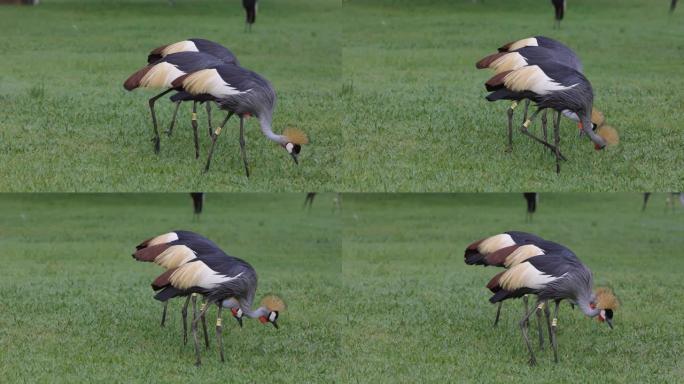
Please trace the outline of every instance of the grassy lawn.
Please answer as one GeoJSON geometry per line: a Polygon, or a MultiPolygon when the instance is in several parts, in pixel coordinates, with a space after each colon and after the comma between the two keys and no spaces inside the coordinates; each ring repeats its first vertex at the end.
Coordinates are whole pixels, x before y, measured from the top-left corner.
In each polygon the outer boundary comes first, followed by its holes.
{"type": "MultiPolygon", "coordinates": [[[[553,9],[549,1],[527,0],[454,1],[450,0],[365,0],[346,2],[343,47],[343,88],[346,102],[345,143],[353,143],[354,151],[344,154],[341,184],[362,191],[513,191],[529,190],[560,191],[597,191],[678,190],[684,187],[684,176],[680,164],[684,163],[682,114],[684,94],[677,80],[684,69],[684,12],[667,13],[670,1],[634,0],[579,0],[570,2],[561,30],[553,30],[553,9]],[[475,62],[504,43],[533,35],[545,35],[564,42],[576,50],[583,61],[586,74],[594,88],[596,107],[604,111],[608,122],[618,128],[621,134],[621,145],[597,154],[587,139],[579,140],[575,124],[566,119],[562,124],[561,148],[569,161],[563,164],[561,174],[557,176],[552,154],[521,134],[514,134],[514,152],[505,153],[507,102],[488,103],[483,84],[492,74],[475,68],[475,62]]],[[[518,108],[516,126],[521,123],[522,110],[518,108]]],[[[538,121],[532,131],[539,131],[538,121]]]]}
{"type": "Polygon", "coordinates": [[[344,287],[349,297],[341,304],[346,310],[346,325],[342,331],[342,359],[356,363],[341,373],[342,382],[503,382],[512,383],[585,382],[608,383],[641,382],[679,382],[684,374],[682,359],[684,336],[681,331],[681,315],[684,311],[681,277],[684,261],[681,256],[684,245],[684,210],[680,207],[674,212],[664,212],[663,195],[654,195],[646,212],[641,214],[641,194],[542,194],[537,214],[531,224],[525,224],[525,202],[520,194],[502,195],[498,194],[456,195],[369,195],[345,196],[342,274],[344,287]],[[520,300],[504,304],[498,329],[492,328],[496,307],[487,302],[489,295],[484,284],[500,270],[464,265],[463,250],[470,242],[488,235],[512,229],[534,232],[567,245],[593,270],[596,285],[607,284],[613,287],[622,302],[613,331],[564,304],[559,313],[559,364],[555,366],[550,348],[537,354],[539,367],[527,367],[527,355],[518,326],[523,311],[520,300]]]}
{"type": "MultiPolygon", "coordinates": [[[[112,1],[108,0],[46,0],[36,7],[0,6],[2,31],[0,65],[0,190],[5,191],[233,191],[281,191],[332,190],[340,161],[342,104],[338,102],[341,72],[339,2],[332,0],[289,0],[263,1],[252,33],[244,33],[244,13],[239,1],[177,0],[172,7],[167,0],[112,1]],[[201,136],[201,160],[195,160],[190,123],[191,103],[182,106],[173,138],[162,134],[161,153],[155,156],[150,140],[152,129],[147,101],[155,92],[140,90],[128,94],[123,88],[123,80],[146,63],[147,53],[155,47],[192,37],[202,37],[220,42],[232,49],[244,66],[261,74],[273,83],[279,98],[274,118],[274,131],[280,132],[288,126],[298,127],[309,135],[311,143],[303,149],[298,168],[285,151],[263,136],[255,119],[247,120],[247,152],[252,166],[252,178],[244,177],[238,142],[238,123],[234,118],[219,140],[210,174],[201,173],[209,146],[204,108],[198,114],[201,136]]],[[[164,98],[157,103],[161,130],[165,130],[170,121],[173,106],[164,98]]],[[[218,124],[224,113],[214,109],[214,125],[218,124]]]]}
{"type": "Polygon", "coordinates": [[[339,343],[339,318],[334,307],[340,290],[340,239],[338,233],[339,214],[333,210],[332,195],[318,195],[311,211],[302,210],[303,194],[258,194],[208,195],[204,213],[199,222],[193,220],[190,198],[185,194],[153,195],[6,195],[0,195],[0,244],[3,276],[0,283],[0,381],[9,383],[24,382],[243,382],[330,382],[334,379],[339,343]],[[149,284],[161,271],[157,265],[137,262],[130,257],[133,247],[146,237],[179,228],[197,231],[216,241],[225,251],[250,261],[259,274],[258,300],[270,291],[280,295],[288,302],[288,311],[281,316],[279,330],[261,325],[258,321],[246,320],[242,330],[229,315],[224,313],[224,341],[227,362],[219,362],[214,335],[215,308],[209,311],[210,351],[203,351],[203,364],[200,369],[194,368],[194,350],[191,343],[181,348],[181,301],[171,301],[166,328],[160,328],[161,304],[153,299],[149,284]]]}

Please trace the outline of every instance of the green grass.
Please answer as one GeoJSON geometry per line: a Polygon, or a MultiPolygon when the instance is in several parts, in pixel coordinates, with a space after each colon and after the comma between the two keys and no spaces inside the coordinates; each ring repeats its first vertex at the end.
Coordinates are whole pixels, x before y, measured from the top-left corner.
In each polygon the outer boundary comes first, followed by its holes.
{"type": "MultiPolygon", "coordinates": [[[[668,14],[669,1],[627,0],[619,2],[604,0],[571,1],[561,30],[553,30],[553,9],[549,1],[527,0],[454,1],[450,0],[365,0],[344,2],[343,80],[346,104],[345,143],[352,143],[355,150],[344,154],[341,184],[357,191],[510,191],[533,190],[556,191],[597,191],[678,190],[684,188],[684,175],[680,168],[684,161],[682,116],[684,93],[677,80],[684,69],[684,13],[679,9],[672,15],[668,14]],[[552,154],[516,131],[513,153],[505,153],[507,102],[488,103],[483,84],[492,74],[475,68],[475,62],[504,43],[532,35],[545,35],[564,42],[576,50],[583,61],[586,74],[594,87],[596,107],[604,111],[608,122],[618,128],[621,134],[621,145],[596,154],[587,139],[578,140],[576,127],[568,120],[562,122],[561,149],[568,159],[557,176],[552,154]]],[[[516,112],[516,128],[521,122],[522,110],[516,112]]],[[[532,131],[539,131],[538,121],[532,131]]]]}
{"type": "Polygon", "coordinates": [[[641,214],[641,194],[542,194],[538,211],[532,223],[525,224],[525,204],[521,195],[478,194],[474,195],[455,194],[451,195],[345,195],[342,275],[345,291],[350,297],[340,304],[346,309],[346,325],[342,330],[342,359],[355,364],[340,372],[341,382],[498,382],[517,383],[580,382],[613,383],[680,382],[684,372],[682,360],[684,337],[681,331],[681,315],[684,311],[684,297],[681,287],[684,210],[664,211],[663,195],[654,195],[646,212],[641,214]],[[463,250],[470,242],[489,235],[512,229],[534,232],[567,245],[592,269],[596,285],[611,285],[622,302],[612,330],[563,303],[559,315],[559,364],[555,365],[549,348],[536,355],[540,366],[532,368],[527,365],[527,356],[518,325],[522,309],[520,300],[504,304],[499,327],[492,328],[496,307],[487,302],[489,294],[484,285],[499,269],[468,266],[463,263],[463,250]]]}
{"type": "Polygon", "coordinates": [[[9,383],[24,382],[179,382],[332,382],[339,343],[339,318],[336,314],[335,303],[340,291],[340,258],[339,215],[333,208],[333,195],[318,195],[310,212],[302,210],[304,194],[209,194],[200,222],[193,221],[190,198],[185,194],[149,195],[0,195],[0,243],[3,276],[0,280],[0,381],[9,383]],[[203,366],[194,368],[194,350],[191,343],[181,348],[181,300],[170,303],[166,328],[160,328],[161,304],[153,299],[149,284],[161,271],[158,266],[134,261],[130,255],[136,244],[147,237],[178,228],[197,231],[216,241],[223,249],[250,262],[259,274],[258,300],[268,292],[278,293],[287,301],[288,309],[281,317],[279,330],[248,319],[241,330],[231,316],[224,313],[224,339],[227,361],[223,365],[218,358],[213,328],[216,309],[209,310],[210,351],[203,350],[203,366]]]}
{"type": "MultiPolygon", "coordinates": [[[[253,33],[244,33],[244,13],[238,1],[180,0],[170,7],[167,0],[115,1],[105,0],[49,0],[36,7],[1,6],[0,13],[3,37],[0,43],[0,116],[0,191],[106,191],[280,191],[333,190],[342,151],[341,128],[342,105],[338,102],[341,68],[339,2],[332,0],[283,0],[262,2],[253,33]],[[288,126],[297,126],[309,135],[311,143],[303,149],[298,168],[285,151],[263,136],[255,119],[248,120],[246,137],[248,154],[252,167],[252,178],[245,178],[238,143],[238,122],[233,118],[220,138],[210,174],[201,173],[209,146],[204,108],[198,114],[201,135],[201,158],[195,161],[190,124],[191,103],[181,107],[174,137],[162,135],[161,154],[155,155],[151,144],[152,128],[147,101],[155,92],[142,90],[129,93],[122,88],[123,80],[146,63],[147,53],[156,46],[189,38],[202,37],[223,43],[232,49],[243,65],[263,75],[273,83],[279,98],[274,118],[274,131],[279,132],[288,126]]],[[[157,103],[161,130],[167,130],[173,106],[165,97],[157,103]]],[[[225,115],[214,109],[214,126],[225,115]]]]}

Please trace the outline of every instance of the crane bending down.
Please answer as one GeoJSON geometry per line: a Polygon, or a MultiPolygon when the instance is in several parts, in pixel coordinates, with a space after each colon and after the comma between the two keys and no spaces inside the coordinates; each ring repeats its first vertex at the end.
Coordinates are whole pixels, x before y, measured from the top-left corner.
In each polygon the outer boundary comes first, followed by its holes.
{"type": "Polygon", "coordinates": [[[285,129],[282,134],[275,134],[272,129],[272,122],[276,99],[276,93],[269,81],[253,71],[234,65],[221,65],[214,68],[201,70],[178,77],[172,82],[172,86],[183,90],[192,95],[207,95],[211,97],[219,104],[220,108],[228,111],[227,116],[212,135],[212,143],[204,170],[208,172],[217,139],[225,125],[232,115],[236,114],[240,120],[240,137],[239,142],[246,175],[249,178],[250,172],[245,148],[244,133],[244,119],[251,116],[256,117],[259,121],[262,133],[269,139],[277,143],[290,154],[296,165],[303,145],[308,144],[308,138],[304,133],[295,128],[285,129]]]}
{"type": "MultiPolygon", "coordinates": [[[[196,250],[204,252],[218,247],[208,239],[198,234],[188,231],[177,230],[177,231],[167,233],[145,240],[136,246],[136,250],[132,255],[136,260],[144,262],[152,262],[166,269],[167,271],[175,269],[186,263],[196,259],[196,250]],[[195,250],[191,249],[192,246],[195,250]]],[[[190,301],[192,300],[193,312],[193,319],[197,317],[196,298],[198,294],[192,293],[183,295],[186,299],[181,311],[183,322],[183,344],[187,344],[187,309],[190,301]]],[[[242,328],[242,315],[235,306],[232,314],[242,328]]],[[[209,343],[206,328],[206,319],[202,317],[203,328],[205,343],[208,347],[209,343]]],[[[168,301],[164,302],[161,326],[165,325],[168,301]]]]}
{"type": "MultiPolygon", "coordinates": [[[[222,308],[230,308],[236,314],[253,318],[258,318],[263,325],[269,323],[278,328],[277,320],[280,312],[285,309],[285,304],[280,298],[271,295],[264,298],[260,307],[256,309],[251,309],[257,287],[257,274],[253,267],[245,261],[227,254],[214,244],[210,242],[201,242],[197,244],[191,244],[185,245],[196,257],[177,267],[170,269],[155,279],[153,286],[159,292],[155,295],[155,299],[165,302],[175,297],[196,293],[200,294],[206,297],[208,305],[204,306],[197,317],[192,322],[192,329],[195,346],[196,364],[200,366],[201,362],[197,332],[197,323],[204,316],[210,305],[215,304],[218,308],[218,314],[216,326],[216,333],[220,350],[221,361],[225,361],[223,346],[221,339],[222,330],[221,315],[222,308]]],[[[176,257],[188,258],[180,254],[176,257]]]]}
{"type": "Polygon", "coordinates": [[[593,102],[593,91],[591,85],[584,75],[575,69],[561,65],[553,61],[543,61],[533,65],[527,66],[514,70],[501,72],[490,79],[485,84],[488,91],[492,92],[486,98],[490,101],[521,97],[528,98],[535,102],[537,109],[529,119],[525,120],[520,129],[523,133],[554,151],[556,159],[556,172],[560,172],[560,160],[565,158],[560,152],[560,136],[559,129],[561,112],[576,114],[584,131],[594,143],[597,150],[605,147],[607,143],[611,144],[617,142],[617,137],[608,135],[607,132],[594,132],[591,117],[593,102]],[[528,127],[539,112],[548,108],[559,112],[554,120],[554,145],[528,131],[528,127]]]}
{"type": "MultiPolygon", "coordinates": [[[[558,41],[541,36],[537,36],[511,43],[499,48],[500,52],[489,55],[475,63],[478,69],[488,68],[493,70],[495,75],[507,71],[516,70],[529,65],[534,65],[548,61],[553,61],[560,65],[566,65],[582,73],[583,67],[581,61],[572,50],[558,41]]],[[[527,119],[530,99],[523,93],[509,95],[505,98],[513,102],[507,112],[508,116],[508,151],[512,150],[512,121],[513,111],[521,100],[525,100],[525,105],[523,121],[527,119]]],[[[594,130],[606,122],[601,112],[592,107],[592,126],[594,130]]],[[[543,139],[547,140],[547,124],[546,109],[542,115],[542,123],[543,139]]],[[[563,111],[564,115],[577,123],[581,127],[578,116],[570,111],[563,111]]]]}
{"type": "MultiPolygon", "coordinates": [[[[154,49],[147,55],[148,66],[152,66],[161,62],[168,56],[179,53],[201,53],[213,58],[219,60],[219,64],[225,64],[240,65],[237,57],[227,48],[215,42],[209,40],[196,38],[193,38],[161,46],[154,49]]],[[[167,131],[168,136],[172,134],[180,104],[184,101],[193,101],[193,110],[191,122],[193,129],[197,132],[197,119],[196,114],[198,101],[199,103],[209,101],[205,98],[194,98],[187,94],[174,94],[171,99],[175,106],[171,122],[167,131]]],[[[156,117],[154,107],[155,101],[173,90],[167,89],[151,98],[148,102],[151,111],[154,133],[155,135],[152,140],[154,144],[155,152],[159,152],[160,143],[156,117]]],[[[208,59],[200,56],[196,56],[197,63],[194,63],[194,68],[199,68],[203,65],[206,67],[213,65],[208,59]]],[[[124,87],[129,91],[142,85],[131,83],[132,79],[125,81],[124,87]]],[[[206,107],[209,124],[209,133],[211,136],[211,110],[210,103],[206,102],[206,107]]],[[[145,85],[142,87],[151,88],[168,88],[168,84],[157,84],[153,86],[145,85]]],[[[196,155],[198,152],[198,147],[196,144],[196,155]]],[[[186,67],[188,70],[192,67],[186,67]]]]}
{"type": "MultiPolygon", "coordinates": [[[[600,322],[605,322],[612,328],[614,311],[619,307],[619,303],[612,291],[606,288],[600,288],[593,292],[593,279],[591,271],[576,257],[560,251],[553,251],[545,254],[531,257],[495,276],[489,285],[494,293],[489,302],[495,303],[529,294],[537,295],[537,305],[550,300],[555,302],[554,317],[549,330],[554,353],[554,361],[558,363],[558,346],[556,332],[559,304],[563,299],[568,300],[578,305],[584,314],[592,318],[597,317],[600,322]]],[[[530,364],[535,365],[536,361],[527,330],[529,317],[534,313],[534,308],[525,314],[520,323],[521,331],[530,355],[530,364]]]]}
{"type": "MultiPolygon", "coordinates": [[[[469,265],[477,265],[503,267],[507,269],[516,265],[530,257],[544,254],[550,250],[559,248],[559,244],[549,242],[538,236],[528,233],[516,231],[510,231],[488,237],[474,242],[467,247],[464,254],[465,263],[469,265]]],[[[543,332],[541,318],[541,314],[542,306],[536,309],[540,348],[543,346],[543,332]]],[[[498,303],[494,326],[498,325],[502,303],[498,303]]],[[[527,313],[528,309],[528,296],[523,294],[524,312],[527,313]]],[[[544,308],[548,323],[549,319],[548,312],[548,306],[544,306],[544,308]]],[[[488,283],[487,288],[491,290],[492,288],[488,283]]]]}

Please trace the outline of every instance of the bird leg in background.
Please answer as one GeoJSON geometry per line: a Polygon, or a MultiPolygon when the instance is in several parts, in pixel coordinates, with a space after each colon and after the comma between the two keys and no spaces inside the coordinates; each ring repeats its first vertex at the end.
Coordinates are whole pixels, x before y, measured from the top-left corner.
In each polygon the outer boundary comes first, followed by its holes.
{"type": "Polygon", "coordinates": [[[211,102],[206,100],[205,105],[207,113],[208,121],[208,132],[210,138],[212,134],[212,129],[211,110],[211,102]]]}
{"type": "Polygon", "coordinates": [[[499,320],[500,314],[501,309],[502,305],[503,302],[501,300],[498,304],[497,311],[495,319],[494,326],[497,326],[499,320]]]}
{"type": "MultiPolygon", "coordinates": [[[[206,317],[202,314],[202,324],[205,343],[206,348],[209,348],[209,342],[207,328],[206,317]]],[[[204,310],[207,305],[206,298],[200,309],[202,313],[204,313],[204,310]]]]}
{"type": "Polygon", "coordinates": [[[222,342],[222,316],[221,318],[222,310],[222,306],[220,302],[217,304],[218,308],[216,324],[216,336],[219,347],[221,362],[224,362],[224,350],[222,342]]]}
{"type": "Polygon", "coordinates": [[[196,159],[199,158],[199,145],[198,130],[197,115],[196,111],[197,107],[197,101],[193,101],[192,119],[191,122],[193,130],[194,143],[195,149],[195,155],[196,159]]]}
{"type": "Polygon", "coordinates": [[[183,306],[181,311],[182,315],[183,327],[183,344],[186,345],[187,343],[187,309],[189,304],[190,298],[190,296],[188,296],[183,306]]]}
{"type": "Polygon", "coordinates": [[[171,136],[175,125],[177,113],[179,109],[180,105],[182,101],[178,101],[176,102],[175,103],[175,107],[170,125],[167,131],[166,132],[167,136],[171,136]]]}
{"type": "Polygon", "coordinates": [[[554,359],[555,363],[558,363],[558,349],[556,332],[557,324],[557,320],[560,300],[556,300],[555,303],[555,307],[553,319],[551,323],[551,341],[554,353],[554,359]]]}
{"type": "Polygon", "coordinates": [[[543,329],[542,324],[542,310],[544,307],[545,302],[541,302],[536,308],[536,313],[538,330],[539,338],[539,343],[540,349],[543,349],[544,345],[543,329]]]}
{"type": "Polygon", "coordinates": [[[204,316],[210,305],[206,305],[201,312],[199,317],[195,317],[192,322],[192,329],[196,355],[196,361],[195,365],[197,366],[201,365],[200,353],[199,342],[197,332],[197,322],[201,319],[199,318],[204,316]]]}
{"type": "Polygon", "coordinates": [[[240,136],[239,140],[241,151],[241,153],[245,169],[246,175],[248,178],[250,174],[246,153],[246,151],[244,137],[244,127],[243,125],[244,121],[244,117],[240,115],[240,136]]]}
{"type": "Polygon", "coordinates": [[[233,114],[233,112],[229,112],[224,120],[220,126],[216,128],[211,137],[212,138],[212,142],[208,156],[207,161],[205,168],[206,173],[209,169],[211,160],[215,146],[216,141],[221,132],[221,131],[227,122],[233,114]]]}
{"type": "MultiPolygon", "coordinates": [[[[553,145],[544,140],[541,139],[529,132],[527,128],[531,122],[535,119],[537,115],[541,110],[539,109],[533,113],[531,117],[524,122],[520,129],[522,133],[528,136],[552,150],[554,151],[557,149],[553,145]]],[[[567,160],[559,151],[558,154],[562,160],[567,160]]]]}
{"type": "Polygon", "coordinates": [[[162,318],[160,326],[163,327],[165,326],[165,323],[167,311],[168,301],[165,301],[163,305],[163,311],[162,318]]]}
{"type": "Polygon", "coordinates": [[[151,111],[152,121],[153,121],[154,137],[152,140],[154,144],[155,149],[155,153],[159,153],[160,147],[160,141],[159,134],[156,117],[154,107],[156,100],[168,93],[174,89],[169,89],[149,99],[148,102],[151,111]]]}
{"type": "Polygon", "coordinates": [[[560,140],[560,134],[559,129],[561,116],[561,112],[557,110],[557,115],[554,124],[554,141],[556,161],[556,170],[558,174],[560,171],[560,162],[561,156],[559,148],[560,140]]]}
{"type": "Polygon", "coordinates": [[[520,322],[521,331],[525,342],[527,347],[530,354],[530,358],[529,363],[531,365],[536,365],[536,361],[530,341],[528,335],[528,330],[527,330],[529,323],[529,317],[537,310],[537,306],[541,303],[540,299],[535,306],[528,312],[527,312],[523,318],[520,322]]]}
{"type": "Polygon", "coordinates": [[[513,127],[512,129],[513,121],[513,114],[514,110],[517,106],[518,102],[517,101],[513,101],[510,107],[507,111],[508,121],[508,144],[506,150],[508,152],[512,151],[512,133],[513,127]]]}

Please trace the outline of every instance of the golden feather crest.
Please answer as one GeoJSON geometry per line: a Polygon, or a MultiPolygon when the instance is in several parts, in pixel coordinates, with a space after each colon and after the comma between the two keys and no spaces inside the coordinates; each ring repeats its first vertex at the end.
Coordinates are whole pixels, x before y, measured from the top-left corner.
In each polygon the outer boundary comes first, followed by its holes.
{"type": "Polygon", "coordinates": [[[598,127],[602,126],[605,122],[605,117],[603,113],[597,109],[596,108],[592,108],[591,119],[592,123],[593,123],[598,127]]]}
{"type": "Polygon", "coordinates": [[[261,305],[265,307],[270,311],[283,312],[287,307],[284,301],[279,297],[275,295],[270,294],[266,296],[261,300],[261,305]]]}
{"type": "Polygon", "coordinates": [[[613,127],[609,125],[602,125],[596,129],[596,134],[603,138],[608,146],[616,146],[619,142],[619,135],[617,130],[613,127]]]}
{"type": "Polygon", "coordinates": [[[611,289],[605,287],[597,288],[595,293],[596,297],[596,304],[597,308],[604,309],[610,309],[614,311],[619,308],[620,304],[619,300],[617,298],[614,294],[611,289]]]}
{"type": "Polygon", "coordinates": [[[304,145],[309,143],[308,137],[305,133],[300,130],[296,128],[287,128],[283,131],[283,135],[288,139],[288,141],[294,144],[304,145]]]}

